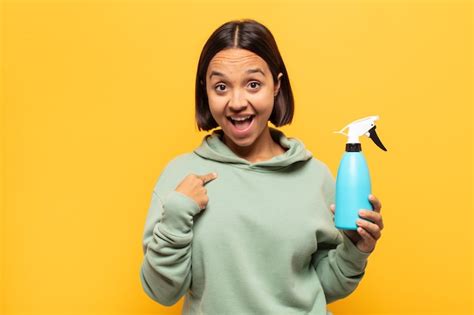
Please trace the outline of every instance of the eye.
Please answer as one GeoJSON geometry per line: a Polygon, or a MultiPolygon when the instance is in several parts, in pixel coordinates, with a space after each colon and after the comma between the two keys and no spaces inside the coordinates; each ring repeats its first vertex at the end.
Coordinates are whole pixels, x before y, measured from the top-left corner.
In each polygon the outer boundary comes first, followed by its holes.
{"type": "Polygon", "coordinates": [[[261,83],[256,81],[253,81],[248,84],[252,87],[252,89],[258,88],[256,87],[260,87],[261,83]]]}
{"type": "Polygon", "coordinates": [[[225,85],[223,84],[217,84],[215,87],[216,91],[220,91],[221,92],[225,90],[225,85]],[[222,87],[224,89],[222,89],[218,87],[222,87]]]}

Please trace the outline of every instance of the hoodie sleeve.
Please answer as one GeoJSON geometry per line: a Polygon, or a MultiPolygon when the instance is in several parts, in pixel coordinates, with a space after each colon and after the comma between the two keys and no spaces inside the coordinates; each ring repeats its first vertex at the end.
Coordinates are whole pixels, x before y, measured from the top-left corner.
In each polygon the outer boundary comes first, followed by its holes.
{"type": "Polygon", "coordinates": [[[174,190],[167,193],[162,198],[158,193],[159,180],[153,192],[143,235],[143,247],[144,257],[140,272],[140,278],[144,291],[150,298],[159,303],[166,306],[174,305],[186,292],[190,286],[192,277],[191,270],[191,244],[193,236],[193,216],[200,211],[199,205],[191,198],[174,190]]]}
{"type": "MultiPolygon", "coordinates": [[[[339,231],[335,226],[332,221],[328,233],[333,236],[331,241],[327,241],[322,243],[318,243],[318,249],[313,255],[312,260],[312,264],[318,275],[328,304],[336,300],[346,297],[354,291],[363,277],[367,263],[367,259],[370,254],[360,251],[357,247],[344,233],[339,231]]],[[[323,185],[323,195],[329,212],[333,218],[332,213],[329,208],[329,204],[334,203],[335,185],[334,180],[328,168],[326,166],[325,179],[323,185]]]]}

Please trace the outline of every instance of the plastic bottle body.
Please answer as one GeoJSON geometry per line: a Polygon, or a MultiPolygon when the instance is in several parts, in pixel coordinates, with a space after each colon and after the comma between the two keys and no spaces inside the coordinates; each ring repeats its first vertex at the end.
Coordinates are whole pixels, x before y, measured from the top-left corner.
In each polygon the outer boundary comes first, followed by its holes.
{"type": "Polygon", "coordinates": [[[336,228],[346,230],[356,230],[357,226],[356,222],[359,218],[359,210],[364,209],[373,210],[371,203],[369,201],[368,197],[371,192],[371,183],[369,171],[364,155],[360,152],[345,152],[339,166],[336,182],[336,192],[335,203],[336,207],[335,216],[335,224],[336,228]]]}

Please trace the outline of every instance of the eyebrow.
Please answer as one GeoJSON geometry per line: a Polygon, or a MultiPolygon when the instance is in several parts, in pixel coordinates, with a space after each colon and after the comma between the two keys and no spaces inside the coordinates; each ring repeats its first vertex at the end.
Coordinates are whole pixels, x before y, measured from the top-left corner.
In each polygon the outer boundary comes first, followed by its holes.
{"type": "MultiPolygon", "coordinates": [[[[255,73],[260,73],[265,76],[264,72],[259,68],[251,68],[253,69],[249,69],[245,72],[248,74],[255,73]]],[[[209,78],[210,80],[213,75],[219,76],[226,77],[223,73],[213,70],[210,75],[209,78]]]]}

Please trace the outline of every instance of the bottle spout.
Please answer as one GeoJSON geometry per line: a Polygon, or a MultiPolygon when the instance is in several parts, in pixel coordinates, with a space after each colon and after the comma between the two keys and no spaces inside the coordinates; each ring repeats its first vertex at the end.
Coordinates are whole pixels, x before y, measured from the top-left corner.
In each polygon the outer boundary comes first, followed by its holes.
{"type": "Polygon", "coordinates": [[[359,137],[364,135],[372,139],[373,142],[380,148],[385,151],[388,151],[382,143],[375,130],[376,128],[375,121],[379,119],[379,116],[368,116],[370,117],[363,118],[355,121],[349,124],[339,131],[334,132],[344,135],[348,138],[346,143],[351,145],[356,144],[360,144],[359,137]],[[347,133],[343,132],[347,129],[347,133]]]}

